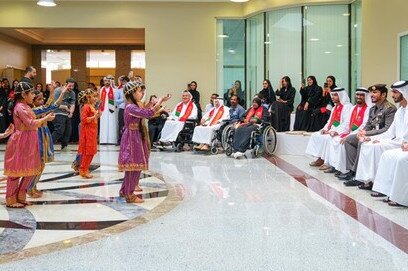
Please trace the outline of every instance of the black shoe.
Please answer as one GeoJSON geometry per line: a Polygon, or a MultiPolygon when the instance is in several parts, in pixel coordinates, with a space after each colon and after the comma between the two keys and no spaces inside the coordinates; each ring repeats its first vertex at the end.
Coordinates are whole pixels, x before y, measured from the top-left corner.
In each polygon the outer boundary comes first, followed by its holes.
{"type": "Polygon", "coordinates": [[[339,172],[341,171],[336,170],[336,172],[334,174],[335,177],[337,177],[343,174],[344,173],[339,172]]]}
{"type": "Polygon", "coordinates": [[[350,180],[355,176],[355,173],[352,171],[350,171],[346,173],[338,176],[338,179],[343,180],[349,181],[350,180]]]}
{"type": "Polygon", "coordinates": [[[369,183],[364,183],[360,185],[359,184],[359,189],[366,190],[367,190],[371,191],[373,186],[373,182],[367,182],[369,183]]]}
{"type": "Polygon", "coordinates": [[[357,186],[364,184],[363,182],[358,181],[354,179],[350,180],[349,180],[345,182],[344,181],[344,185],[348,187],[357,186]]]}
{"type": "Polygon", "coordinates": [[[335,173],[336,171],[334,167],[330,167],[329,169],[325,170],[324,169],[324,173],[335,173]]]}

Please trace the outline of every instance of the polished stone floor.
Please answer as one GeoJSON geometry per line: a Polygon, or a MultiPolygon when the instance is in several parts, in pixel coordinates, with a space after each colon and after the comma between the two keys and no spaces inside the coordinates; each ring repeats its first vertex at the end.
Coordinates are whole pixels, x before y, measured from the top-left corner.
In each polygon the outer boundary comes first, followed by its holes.
{"type": "Polygon", "coordinates": [[[94,168],[95,180],[85,181],[70,175],[69,166],[76,152],[56,153],[57,162],[49,165],[40,188],[45,190],[46,198],[24,211],[7,210],[2,204],[0,208],[0,260],[8,261],[0,266],[0,270],[75,270],[355,270],[408,270],[408,208],[392,208],[378,200],[372,199],[366,192],[353,188],[346,188],[332,176],[309,167],[310,157],[283,155],[279,157],[237,160],[222,155],[200,155],[189,152],[179,153],[166,152],[152,153],[150,170],[141,181],[146,195],[146,204],[130,205],[120,201],[116,194],[122,175],[116,171],[117,147],[102,147],[94,162],[101,165],[94,168]],[[128,225],[117,230],[109,230],[122,225],[128,225]],[[143,223],[132,223],[133,219],[143,223]]]}

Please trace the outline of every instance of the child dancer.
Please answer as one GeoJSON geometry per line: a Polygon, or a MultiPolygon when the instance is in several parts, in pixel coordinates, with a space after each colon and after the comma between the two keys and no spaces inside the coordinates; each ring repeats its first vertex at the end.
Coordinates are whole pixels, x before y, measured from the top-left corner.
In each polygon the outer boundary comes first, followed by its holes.
{"type": "Polygon", "coordinates": [[[137,190],[141,191],[138,185],[141,171],[148,169],[148,162],[150,149],[149,136],[146,125],[146,119],[153,117],[155,113],[160,107],[161,103],[166,101],[171,97],[168,95],[160,100],[153,106],[147,105],[147,108],[143,108],[141,100],[144,96],[145,92],[142,88],[142,85],[135,82],[128,82],[124,88],[124,93],[127,103],[124,113],[124,121],[125,125],[121,141],[118,163],[119,171],[125,171],[125,177],[119,192],[120,196],[125,197],[128,203],[141,203],[145,201],[137,197],[133,192],[137,190]]]}
{"type": "MultiPolygon", "coordinates": [[[[76,172],[74,173],[79,173],[79,168],[81,164],[81,156],[78,152],[75,159],[72,163],[71,168],[76,172]]],[[[98,90],[96,88],[94,89],[90,89],[92,90],[96,101],[95,104],[95,109],[98,110],[99,110],[100,104],[100,99],[98,90]]],[[[82,95],[85,93],[80,94],[78,95],[82,95]]],[[[80,107],[82,107],[81,103],[80,106],[80,107]]]]}
{"type": "MultiPolygon", "coordinates": [[[[54,146],[51,134],[46,122],[38,128],[38,136],[40,152],[41,162],[41,173],[35,176],[29,186],[27,194],[33,198],[37,198],[42,197],[43,193],[37,189],[37,185],[41,177],[45,167],[45,164],[54,161],[54,146]]],[[[64,105],[60,105],[63,99],[65,93],[68,91],[66,87],[62,87],[62,92],[57,101],[53,105],[52,103],[54,99],[54,91],[56,87],[55,82],[50,83],[50,96],[46,104],[44,106],[44,100],[43,93],[39,91],[35,90],[34,92],[33,109],[32,109],[37,119],[42,117],[48,113],[52,112],[61,107],[67,107],[64,105]]]]}
{"type": "Polygon", "coordinates": [[[95,109],[96,100],[94,91],[91,89],[86,89],[80,93],[78,100],[83,105],[81,111],[81,116],[80,137],[79,141],[78,154],[81,156],[80,161],[79,174],[84,178],[88,179],[93,177],[89,171],[89,167],[92,161],[93,157],[97,152],[97,129],[98,119],[100,115],[99,111],[95,109]]]}
{"type": "Polygon", "coordinates": [[[15,131],[10,138],[7,145],[4,158],[4,174],[8,176],[6,194],[6,206],[13,208],[22,208],[27,204],[26,197],[27,188],[34,176],[41,173],[41,162],[39,148],[37,129],[43,124],[54,119],[56,117],[51,113],[40,119],[35,119],[35,115],[29,105],[33,104],[34,92],[34,88],[32,84],[25,82],[20,82],[15,93],[15,106],[13,112],[13,120],[15,127],[15,131]]]}

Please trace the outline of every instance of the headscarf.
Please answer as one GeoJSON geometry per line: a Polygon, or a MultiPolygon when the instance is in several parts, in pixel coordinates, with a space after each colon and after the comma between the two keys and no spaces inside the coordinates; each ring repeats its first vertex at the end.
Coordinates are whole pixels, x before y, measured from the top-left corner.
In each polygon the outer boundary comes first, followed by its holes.
{"type": "Polygon", "coordinates": [[[334,88],[330,93],[330,97],[331,96],[335,93],[337,93],[339,97],[339,100],[342,105],[345,105],[350,103],[350,99],[347,92],[346,92],[344,88],[336,87],[338,88],[334,88]]]}
{"type": "Polygon", "coordinates": [[[391,85],[391,89],[394,89],[400,92],[407,101],[408,99],[408,81],[399,81],[391,85]]]}
{"type": "Polygon", "coordinates": [[[366,103],[368,108],[371,108],[373,105],[368,89],[363,87],[359,87],[356,89],[356,93],[361,93],[365,95],[365,103],[366,103]]]}

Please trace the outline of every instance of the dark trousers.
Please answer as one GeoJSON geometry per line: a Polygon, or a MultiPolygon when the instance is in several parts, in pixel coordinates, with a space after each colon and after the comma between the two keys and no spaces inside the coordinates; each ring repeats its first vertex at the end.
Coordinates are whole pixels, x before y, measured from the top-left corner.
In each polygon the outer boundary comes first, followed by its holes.
{"type": "Polygon", "coordinates": [[[52,137],[55,144],[59,141],[61,142],[61,147],[63,148],[67,146],[71,135],[72,130],[71,123],[71,119],[64,115],[56,115],[55,119],[53,121],[54,126],[54,130],[52,134],[52,137]]]}
{"type": "Polygon", "coordinates": [[[118,144],[120,144],[121,139],[123,131],[124,123],[124,109],[119,108],[118,115],[118,121],[119,131],[118,136],[119,134],[118,140],[118,144]]]}

